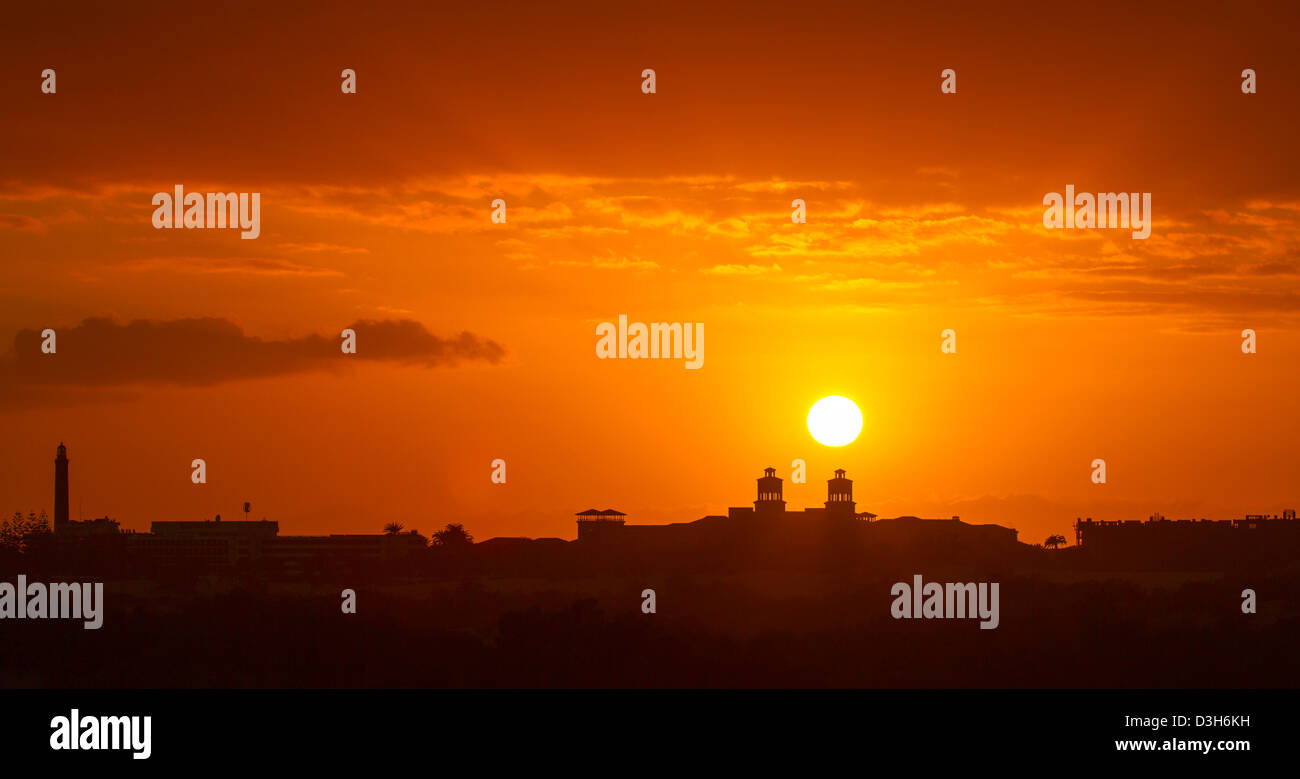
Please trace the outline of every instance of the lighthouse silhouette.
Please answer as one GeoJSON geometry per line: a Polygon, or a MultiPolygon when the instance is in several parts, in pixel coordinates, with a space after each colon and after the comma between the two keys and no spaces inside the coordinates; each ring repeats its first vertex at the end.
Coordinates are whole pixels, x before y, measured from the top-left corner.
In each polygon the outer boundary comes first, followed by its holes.
{"type": "Polygon", "coordinates": [[[68,461],[65,445],[61,442],[58,447],[55,462],[55,487],[53,532],[57,532],[66,527],[69,520],[69,504],[68,461]]]}

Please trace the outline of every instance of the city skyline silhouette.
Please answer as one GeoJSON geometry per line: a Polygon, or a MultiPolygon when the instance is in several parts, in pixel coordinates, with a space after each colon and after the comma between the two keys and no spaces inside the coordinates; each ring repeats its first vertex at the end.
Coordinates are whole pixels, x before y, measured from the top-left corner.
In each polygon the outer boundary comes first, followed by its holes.
{"type": "Polygon", "coordinates": [[[1,124],[0,243],[6,259],[0,316],[0,502],[0,614],[18,603],[18,583],[103,583],[106,613],[88,653],[40,616],[7,623],[0,679],[14,686],[832,686],[1192,687],[1295,685],[1298,416],[1300,164],[1291,135],[1300,117],[1291,7],[1097,7],[1091,15],[1033,4],[896,11],[838,2],[780,5],[449,7],[397,0],[372,13],[344,5],[236,4],[191,25],[151,2],[103,11],[17,7],[0,61],[0,92],[14,121],[1,124]],[[979,626],[924,595],[940,585],[983,594],[979,626]]]}
{"type": "MultiPolygon", "coordinates": [[[[1300,334],[1293,298],[1300,173],[1289,135],[1298,113],[1287,9],[1229,18],[1209,3],[1181,7],[1180,36],[1147,38],[1168,20],[1160,9],[1123,9],[1133,26],[1112,30],[1025,2],[1011,4],[1012,26],[973,9],[945,9],[945,25],[833,3],[810,3],[794,36],[780,7],[748,8],[741,25],[722,8],[674,8],[648,17],[628,9],[460,10],[448,21],[422,3],[393,2],[381,16],[315,8],[308,28],[287,8],[256,10],[281,37],[274,45],[233,17],[178,31],[143,5],[95,20],[98,34],[72,44],[39,8],[17,10],[0,89],[17,120],[0,129],[7,166],[0,188],[0,245],[8,258],[0,318],[0,419],[17,444],[0,451],[0,494],[16,507],[47,508],[46,443],[75,435],[82,474],[71,511],[134,518],[236,516],[245,500],[293,534],[359,532],[359,517],[451,515],[486,536],[567,536],[573,512],[613,499],[641,522],[661,525],[708,513],[757,466],[804,460],[812,474],[847,468],[878,515],[954,516],[1017,527],[1025,538],[1070,537],[1075,516],[1115,522],[1153,514],[1226,520],[1292,506],[1300,334]],[[623,316],[636,323],[704,323],[708,358],[697,371],[670,360],[598,359],[598,326],[623,316]],[[156,229],[154,196],[184,193],[260,193],[261,233],[246,241],[236,229],[156,229]],[[1077,192],[1151,194],[1151,232],[1045,228],[1044,195],[1077,192]],[[810,406],[830,394],[854,399],[865,418],[859,439],[839,450],[817,444],[803,424],[810,406]],[[1080,79],[1076,65],[1040,52],[1079,51],[1101,38],[1110,49],[1080,79]],[[234,48],[251,54],[217,78],[207,70],[234,48]],[[1061,147],[1087,107],[1088,141],[1061,147]],[[210,464],[203,489],[187,481],[193,458],[210,464]],[[42,92],[40,72],[58,70],[58,92],[42,92]],[[1092,483],[1090,462],[1108,462],[1107,484],[1092,483]],[[140,68],[142,51],[164,57],[168,68],[140,68]],[[1242,92],[1245,68],[1259,73],[1257,93],[1242,92]],[[646,68],[659,75],[653,95],[640,89],[646,68]],[[495,459],[508,463],[506,483],[491,480],[495,459]],[[356,93],[341,91],[344,68],[358,77],[356,93]],[[957,92],[942,92],[945,69],[956,72],[957,92]],[[344,330],[356,333],[356,352],[341,351],[344,330]],[[1122,91],[1141,72],[1150,90],[1122,91]]],[[[786,483],[793,505],[820,505],[821,487],[786,483]]]]}

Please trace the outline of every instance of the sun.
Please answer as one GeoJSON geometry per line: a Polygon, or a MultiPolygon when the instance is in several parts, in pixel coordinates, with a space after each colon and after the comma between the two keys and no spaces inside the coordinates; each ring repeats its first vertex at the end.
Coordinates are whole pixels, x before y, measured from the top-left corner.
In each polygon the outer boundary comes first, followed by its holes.
{"type": "Polygon", "coordinates": [[[810,434],[821,444],[836,447],[843,446],[852,442],[857,438],[863,426],[863,417],[857,405],[847,397],[839,396],[827,396],[817,401],[811,408],[807,417],[807,423],[810,434]]]}

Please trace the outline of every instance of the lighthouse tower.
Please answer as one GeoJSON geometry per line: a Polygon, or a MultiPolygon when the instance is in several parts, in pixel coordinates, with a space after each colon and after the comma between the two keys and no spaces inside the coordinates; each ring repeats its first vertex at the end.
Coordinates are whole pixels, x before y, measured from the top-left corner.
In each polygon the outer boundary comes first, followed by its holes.
{"type": "Polygon", "coordinates": [[[53,531],[56,532],[67,527],[69,519],[68,459],[66,453],[66,448],[62,442],[58,445],[55,463],[55,486],[53,531]]]}

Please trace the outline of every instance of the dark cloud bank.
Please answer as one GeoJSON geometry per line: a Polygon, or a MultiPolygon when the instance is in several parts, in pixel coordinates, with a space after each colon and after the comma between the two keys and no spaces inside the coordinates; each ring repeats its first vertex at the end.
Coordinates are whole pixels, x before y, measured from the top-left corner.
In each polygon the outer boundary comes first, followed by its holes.
{"type": "Polygon", "coordinates": [[[0,358],[0,405],[69,401],[85,395],[84,390],[146,385],[209,386],[229,381],[285,375],[340,367],[349,363],[374,361],[434,368],[470,361],[499,362],[506,352],[500,344],[466,331],[450,338],[435,335],[413,320],[361,320],[346,326],[356,332],[357,354],[343,355],[340,335],[312,335],[284,340],[266,340],[245,334],[239,326],[220,317],[170,320],[137,320],[123,324],[107,318],[90,318],[73,327],[56,328],[57,354],[43,354],[41,329],[24,329],[16,334],[12,348],[0,358]]]}

